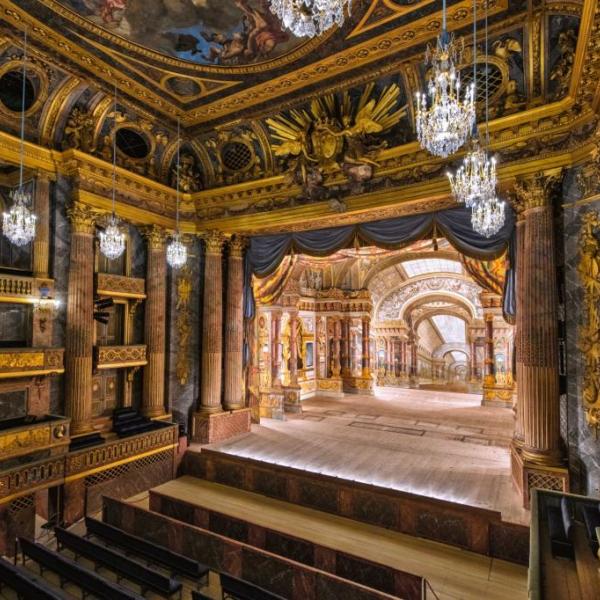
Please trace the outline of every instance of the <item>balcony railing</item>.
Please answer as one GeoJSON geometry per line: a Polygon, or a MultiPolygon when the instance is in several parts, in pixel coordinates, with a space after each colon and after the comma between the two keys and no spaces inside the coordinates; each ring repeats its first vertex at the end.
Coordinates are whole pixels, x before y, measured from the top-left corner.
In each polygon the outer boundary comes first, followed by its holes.
{"type": "Polygon", "coordinates": [[[102,273],[97,273],[97,293],[101,295],[125,298],[142,299],[146,298],[145,289],[145,279],[102,273]]]}
{"type": "Polygon", "coordinates": [[[119,346],[96,346],[95,351],[96,365],[98,369],[109,369],[142,366],[147,364],[146,355],[146,345],[123,345],[119,346]]]}
{"type": "Polygon", "coordinates": [[[69,435],[69,427],[70,419],[63,417],[48,416],[40,417],[33,421],[29,417],[15,420],[15,425],[7,429],[0,430],[0,461],[19,456],[52,448],[52,454],[56,455],[59,451],[66,452],[70,440],[69,435]]]}
{"type": "Polygon", "coordinates": [[[52,374],[59,374],[64,372],[64,349],[60,348],[10,348],[8,349],[0,349],[0,379],[5,378],[12,378],[38,376],[52,374]]]}

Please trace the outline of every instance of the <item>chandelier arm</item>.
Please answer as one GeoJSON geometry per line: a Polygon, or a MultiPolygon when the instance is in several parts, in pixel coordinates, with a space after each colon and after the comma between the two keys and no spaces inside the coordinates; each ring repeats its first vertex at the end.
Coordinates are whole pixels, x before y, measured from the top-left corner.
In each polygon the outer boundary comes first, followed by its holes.
{"type": "Polygon", "coordinates": [[[19,188],[23,188],[24,170],[24,148],[25,126],[25,105],[26,83],[26,72],[27,50],[27,44],[28,32],[27,34],[27,27],[24,31],[23,56],[22,83],[22,88],[20,130],[20,161],[19,184],[19,188]]]}

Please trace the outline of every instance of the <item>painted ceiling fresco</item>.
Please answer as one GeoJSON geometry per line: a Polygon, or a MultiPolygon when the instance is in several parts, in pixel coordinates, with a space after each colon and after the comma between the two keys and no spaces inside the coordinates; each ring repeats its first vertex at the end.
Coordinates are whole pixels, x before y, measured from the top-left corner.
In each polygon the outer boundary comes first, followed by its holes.
{"type": "Polygon", "coordinates": [[[131,41],[165,54],[207,65],[237,65],[252,64],[276,58],[298,47],[305,42],[284,30],[275,16],[270,12],[268,0],[61,0],[62,4],[100,26],[131,41]]]}

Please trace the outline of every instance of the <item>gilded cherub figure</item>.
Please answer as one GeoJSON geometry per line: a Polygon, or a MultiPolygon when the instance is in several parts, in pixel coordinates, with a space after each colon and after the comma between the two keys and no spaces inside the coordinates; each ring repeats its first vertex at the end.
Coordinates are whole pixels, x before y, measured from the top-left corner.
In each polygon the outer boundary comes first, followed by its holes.
{"type": "Polygon", "coordinates": [[[94,133],[94,122],[89,113],[79,107],[75,107],[72,111],[67,120],[64,132],[63,148],[73,148],[88,153],[93,153],[96,149],[93,143],[94,133]]]}

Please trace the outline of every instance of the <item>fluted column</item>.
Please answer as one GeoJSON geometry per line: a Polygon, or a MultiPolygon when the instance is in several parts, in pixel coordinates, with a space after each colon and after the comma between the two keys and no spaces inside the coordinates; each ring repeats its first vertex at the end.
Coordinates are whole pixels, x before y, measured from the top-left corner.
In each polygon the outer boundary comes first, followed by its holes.
{"type": "Polygon", "coordinates": [[[95,215],[87,206],[75,202],[67,211],[71,226],[71,241],[68,286],[67,313],[65,340],[65,411],[67,416],[71,418],[71,435],[83,434],[92,431],[92,365],[94,323],[93,314],[93,296],[95,215]]]}
{"type": "Polygon", "coordinates": [[[289,379],[291,386],[298,386],[298,363],[297,340],[297,335],[298,317],[296,311],[291,311],[289,314],[290,338],[290,356],[289,379]]]}
{"type": "Polygon", "coordinates": [[[559,417],[558,331],[557,316],[558,295],[557,290],[554,237],[552,197],[553,188],[558,178],[539,173],[516,184],[517,201],[525,221],[524,232],[523,262],[519,274],[523,280],[519,286],[520,295],[517,295],[517,313],[521,313],[519,323],[521,330],[519,337],[518,390],[519,402],[523,404],[523,442],[522,453],[525,460],[544,465],[558,465],[561,459],[559,417]]]}
{"type": "Polygon", "coordinates": [[[143,394],[141,412],[148,417],[156,417],[165,414],[164,398],[165,386],[166,319],[166,260],[165,231],[159,227],[154,226],[141,229],[147,245],[146,293],[144,327],[144,337],[147,348],[147,364],[144,368],[143,375],[143,394]]]}
{"type": "Polygon", "coordinates": [[[346,317],[341,321],[342,329],[342,359],[341,363],[342,367],[342,374],[347,376],[351,375],[351,356],[350,333],[351,328],[350,325],[350,318],[346,317]]]}
{"type": "Polygon", "coordinates": [[[49,205],[50,203],[50,187],[51,183],[48,175],[42,172],[37,175],[35,183],[35,212],[37,217],[36,226],[36,233],[33,245],[33,272],[35,277],[40,278],[48,277],[49,271],[49,247],[50,215],[49,205]]]}
{"type": "Polygon", "coordinates": [[[281,345],[281,311],[275,311],[271,313],[271,358],[272,380],[272,387],[280,387],[282,383],[281,380],[281,355],[280,351],[281,345]]]}
{"type": "Polygon", "coordinates": [[[243,253],[244,243],[242,239],[233,237],[229,246],[227,296],[225,330],[225,386],[223,406],[225,410],[233,410],[244,407],[243,360],[244,323],[243,316],[243,253]]]}
{"type": "Polygon", "coordinates": [[[199,413],[206,414],[221,411],[221,397],[223,358],[223,314],[222,298],[223,294],[222,283],[222,250],[224,238],[219,232],[211,232],[205,236],[205,262],[202,336],[201,383],[199,413]]]}
{"type": "Polygon", "coordinates": [[[370,321],[369,317],[363,317],[362,322],[362,377],[366,378],[371,376],[370,367],[370,321]]]}
{"type": "Polygon", "coordinates": [[[333,377],[338,378],[341,372],[341,362],[340,358],[341,350],[341,319],[336,319],[334,322],[333,357],[332,355],[332,373],[333,377]]]}
{"type": "MultiPolygon", "coordinates": [[[[518,386],[520,375],[523,371],[524,347],[523,337],[524,335],[523,318],[523,311],[519,309],[525,303],[526,283],[524,268],[526,264],[525,255],[525,246],[526,226],[525,216],[522,210],[517,210],[516,237],[516,259],[518,271],[516,279],[516,298],[517,312],[515,318],[514,340],[516,355],[516,377],[518,386]]],[[[518,448],[522,447],[524,440],[524,408],[525,404],[522,394],[517,393],[516,416],[514,437],[513,441],[518,448]]]]}
{"type": "Polygon", "coordinates": [[[477,345],[475,340],[471,340],[471,381],[475,383],[478,379],[478,375],[477,370],[478,372],[477,353],[477,345]]]}
{"type": "Polygon", "coordinates": [[[494,313],[486,313],[485,318],[486,335],[485,344],[485,382],[491,385],[495,383],[495,367],[494,344],[494,324],[493,326],[494,317],[494,313]]]}

